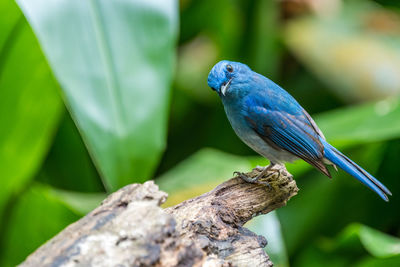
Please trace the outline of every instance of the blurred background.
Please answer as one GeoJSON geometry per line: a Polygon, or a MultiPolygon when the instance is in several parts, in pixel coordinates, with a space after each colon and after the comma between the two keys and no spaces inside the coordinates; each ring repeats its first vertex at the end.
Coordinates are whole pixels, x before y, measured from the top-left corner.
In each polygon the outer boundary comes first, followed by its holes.
{"type": "Polygon", "coordinates": [[[1,0],[0,7],[0,266],[15,266],[43,243],[69,224],[83,216],[97,205],[110,193],[129,183],[140,183],[153,178],[169,195],[168,206],[205,192],[232,176],[233,171],[249,171],[253,166],[269,164],[243,144],[230,127],[219,99],[206,83],[208,72],[215,63],[222,59],[240,61],[273,80],[289,91],[314,118],[330,142],[382,181],[394,193],[388,204],[341,170],[330,180],[303,162],[286,165],[294,176],[301,191],[286,206],[274,213],[255,218],[247,227],[269,239],[267,251],[277,266],[400,266],[400,168],[400,2],[396,0],[259,0],[248,1],[230,0],[143,0],[93,1],[71,0],[1,0]]]}

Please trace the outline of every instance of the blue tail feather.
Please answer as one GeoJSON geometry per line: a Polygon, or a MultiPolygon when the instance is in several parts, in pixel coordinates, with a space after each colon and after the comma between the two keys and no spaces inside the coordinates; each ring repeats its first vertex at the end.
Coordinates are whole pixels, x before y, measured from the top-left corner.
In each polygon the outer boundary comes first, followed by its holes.
{"type": "Polygon", "coordinates": [[[381,197],[383,200],[388,201],[387,195],[392,195],[390,191],[380,182],[370,174],[339,151],[324,140],[323,139],[324,151],[324,155],[326,159],[327,159],[354,177],[367,186],[381,197]]]}

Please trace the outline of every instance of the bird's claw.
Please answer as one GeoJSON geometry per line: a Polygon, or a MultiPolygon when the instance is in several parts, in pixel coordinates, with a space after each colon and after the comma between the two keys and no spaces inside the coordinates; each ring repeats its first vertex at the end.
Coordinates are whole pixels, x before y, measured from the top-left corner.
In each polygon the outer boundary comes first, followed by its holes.
{"type": "Polygon", "coordinates": [[[264,180],[260,180],[262,177],[263,179],[263,172],[262,172],[258,175],[255,177],[251,177],[246,174],[242,172],[235,171],[233,174],[238,176],[241,179],[249,183],[257,184],[261,184],[266,186],[269,188],[271,188],[271,186],[268,182],[264,180]]]}
{"type": "Polygon", "coordinates": [[[238,177],[245,181],[247,181],[248,177],[245,173],[237,171],[235,171],[234,170],[233,175],[238,177]]]}

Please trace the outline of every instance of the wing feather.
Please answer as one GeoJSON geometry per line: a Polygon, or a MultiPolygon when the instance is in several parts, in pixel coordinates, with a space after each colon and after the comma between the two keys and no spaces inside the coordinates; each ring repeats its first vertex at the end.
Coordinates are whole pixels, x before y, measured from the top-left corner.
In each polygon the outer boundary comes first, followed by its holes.
{"type": "Polygon", "coordinates": [[[249,126],[267,143],[276,149],[286,151],[304,160],[329,177],[331,176],[323,161],[324,155],[324,148],[319,138],[324,138],[321,132],[308,114],[300,107],[302,112],[295,114],[291,114],[281,110],[276,110],[260,105],[253,101],[245,106],[244,115],[249,126]]]}

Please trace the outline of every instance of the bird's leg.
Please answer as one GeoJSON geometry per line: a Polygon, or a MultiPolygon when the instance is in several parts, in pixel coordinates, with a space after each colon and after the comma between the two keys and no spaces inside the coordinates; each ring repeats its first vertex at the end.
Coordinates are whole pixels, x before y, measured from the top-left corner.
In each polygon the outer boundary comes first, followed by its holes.
{"type": "Polygon", "coordinates": [[[253,170],[256,170],[260,172],[264,170],[266,167],[261,166],[257,165],[254,169],[253,167],[253,170]]]}
{"type": "MultiPolygon", "coordinates": [[[[269,166],[268,164],[268,166],[263,168],[260,173],[259,175],[258,175],[254,178],[252,179],[259,180],[261,178],[273,168],[276,164],[271,162],[269,166]]],[[[258,165],[256,168],[259,167],[258,165]]]]}
{"type": "Polygon", "coordinates": [[[271,164],[270,165],[266,167],[257,166],[252,170],[256,170],[261,172],[255,177],[250,177],[244,173],[240,172],[234,172],[234,175],[236,175],[243,180],[250,183],[261,184],[268,186],[270,189],[271,185],[266,181],[259,180],[264,177],[263,176],[271,170],[275,165],[276,164],[271,162],[271,164]]]}

